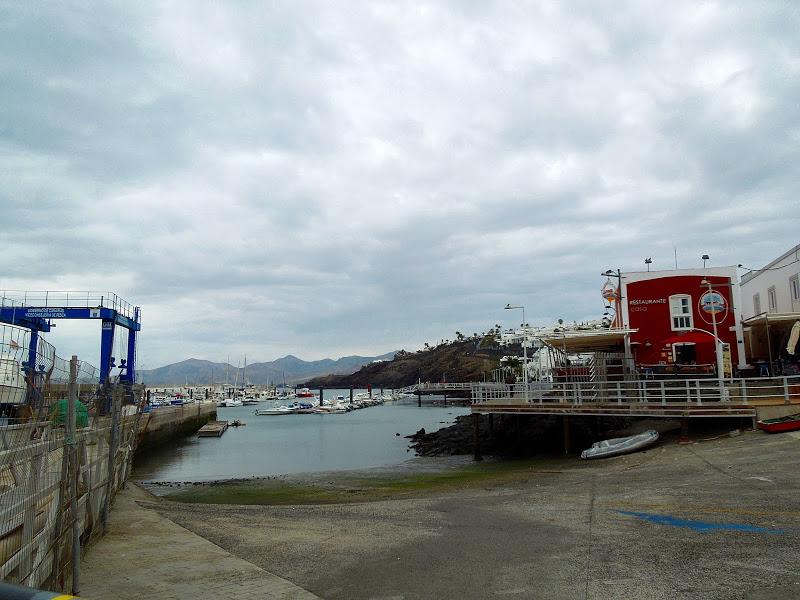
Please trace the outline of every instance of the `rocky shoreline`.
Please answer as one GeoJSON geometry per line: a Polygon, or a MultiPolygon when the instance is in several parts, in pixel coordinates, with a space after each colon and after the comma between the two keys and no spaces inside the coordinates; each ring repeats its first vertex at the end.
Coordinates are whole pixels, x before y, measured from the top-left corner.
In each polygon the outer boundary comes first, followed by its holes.
{"type": "MultiPolygon", "coordinates": [[[[482,453],[502,457],[528,457],[540,454],[564,453],[564,432],[563,417],[555,416],[501,415],[487,416],[482,414],[479,418],[479,433],[482,453]]],[[[454,424],[434,432],[427,432],[423,429],[405,437],[410,440],[410,447],[419,456],[431,457],[470,454],[474,453],[474,415],[457,416],[454,424]]],[[[617,417],[571,417],[569,422],[571,443],[573,451],[577,448],[588,447],[594,442],[633,429],[639,430],[636,419],[617,417]]],[[[669,429],[677,427],[670,421],[669,429]]]]}

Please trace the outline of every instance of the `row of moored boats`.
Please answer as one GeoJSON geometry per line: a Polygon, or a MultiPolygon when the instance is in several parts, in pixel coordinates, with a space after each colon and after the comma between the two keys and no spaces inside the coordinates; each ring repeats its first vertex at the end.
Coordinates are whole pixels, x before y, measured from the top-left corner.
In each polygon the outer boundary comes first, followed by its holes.
{"type": "Polygon", "coordinates": [[[294,401],[293,403],[267,408],[257,408],[254,414],[258,416],[276,416],[294,414],[342,414],[364,408],[380,405],[394,398],[381,396],[371,396],[365,393],[360,393],[355,395],[351,403],[343,394],[338,396],[330,403],[321,403],[317,396],[294,401]]]}

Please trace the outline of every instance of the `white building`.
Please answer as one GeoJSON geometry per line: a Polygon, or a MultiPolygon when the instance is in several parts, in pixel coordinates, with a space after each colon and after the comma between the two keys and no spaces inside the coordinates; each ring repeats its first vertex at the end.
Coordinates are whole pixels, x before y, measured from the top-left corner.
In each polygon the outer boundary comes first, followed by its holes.
{"type": "Polygon", "coordinates": [[[780,375],[800,375],[800,355],[792,333],[800,322],[800,243],[761,269],[749,273],[741,278],[742,311],[747,353],[751,364],[757,365],[759,374],[780,375]]]}
{"type": "Polygon", "coordinates": [[[764,313],[777,314],[796,313],[800,312],[800,243],[761,269],[744,275],[741,279],[741,289],[743,309],[742,313],[745,320],[764,313]]]}

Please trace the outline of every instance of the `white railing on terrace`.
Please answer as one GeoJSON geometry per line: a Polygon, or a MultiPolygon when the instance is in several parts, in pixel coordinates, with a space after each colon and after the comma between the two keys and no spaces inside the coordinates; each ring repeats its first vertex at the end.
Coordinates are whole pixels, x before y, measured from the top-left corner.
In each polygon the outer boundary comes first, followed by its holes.
{"type": "Polygon", "coordinates": [[[800,376],[726,379],[721,388],[718,379],[689,379],[661,380],[641,379],[622,381],[590,382],[530,382],[526,391],[525,384],[477,383],[472,385],[472,403],[515,404],[535,403],[542,404],[565,404],[569,405],[655,403],[664,405],[675,404],[699,404],[722,401],[733,404],[785,404],[800,403],[800,376]]]}
{"type": "Polygon", "coordinates": [[[20,307],[24,306],[33,307],[92,308],[103,307],[111,309],[128,318],[133,319],[135,306],[112,292],[92,291],[41,291],[1,290],[0,295],[0,306],[7,307],[20,307]]]}
{"type": "Polygon", "coordinates": [[[466,382],[452,382],[450,383],[423,383],[417,384],[413,387],[418,389],[433,390],[470,390],[473,384],[466,382]]]}

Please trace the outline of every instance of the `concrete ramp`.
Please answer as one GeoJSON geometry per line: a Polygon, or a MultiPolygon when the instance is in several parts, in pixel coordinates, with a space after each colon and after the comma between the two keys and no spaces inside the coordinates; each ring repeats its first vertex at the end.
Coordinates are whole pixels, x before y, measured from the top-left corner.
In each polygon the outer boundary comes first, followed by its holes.
{"type": "Polygon", "coordinates": [[[155,509],[145,506],[154,499],[135,485],[130,484],[119,493],[110,515],[108,533],[89,549],[81,565],[81,597],[93,600],[141,600],[145,598],[208,600],[236,599],[315,600],[317,596],[230,553],[162,516],[155,509]]]}

